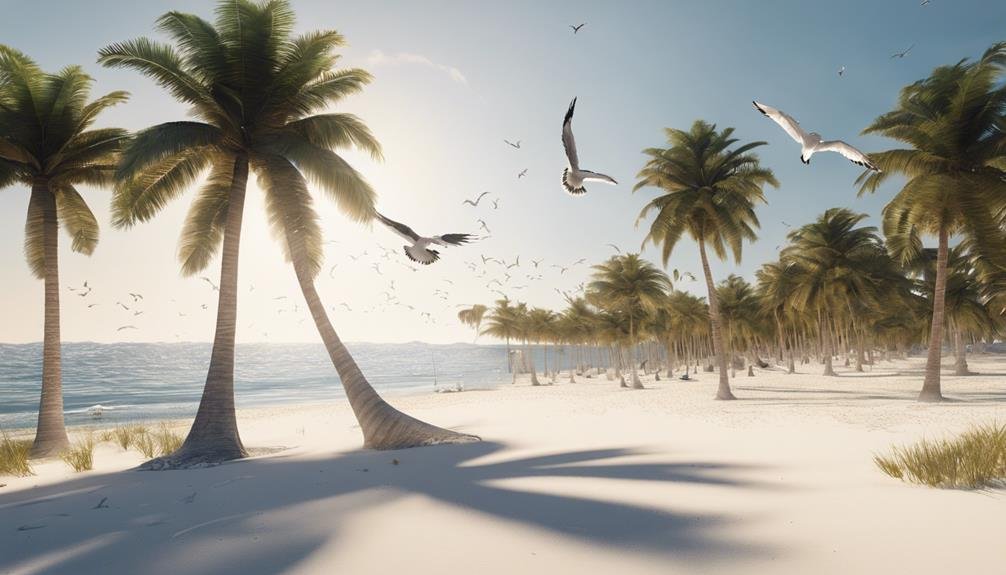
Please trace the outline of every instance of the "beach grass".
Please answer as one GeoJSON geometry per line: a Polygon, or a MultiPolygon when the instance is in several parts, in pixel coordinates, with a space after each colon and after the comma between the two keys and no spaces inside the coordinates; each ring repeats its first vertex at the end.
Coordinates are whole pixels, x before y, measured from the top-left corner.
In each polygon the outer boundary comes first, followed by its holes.
{"type": "Polygon", "coordinates": [[[29,439],[16,439],[9,436],[4,430],[0,430],[0,475],[11,475],[21,477],[33,474],[32,468],[29,461],[29,452],[33,441],[29,439]]]}
{"type": "Polygon", "coordinates": [[[136,436],[133,441],[133,446],[141,452],[143,456],[149,459],[155,457],[157,450],[157,444],[153,437],[148,433],[143,433],[136,436]]]}
{"type": "Polygon", "coordinates": [[[162,422],[159,426],[157,431],[153,433],[154,440],[156,441],[159,455],[164,456],[172,453],[178,450],[184,441],[184,437],[172,430],[167,424],[162,422]]]}
{"type": "Polygon", "coordinates": [[[1000,485],[1006,480],[1006,425],[988,424],[974,427],[955,438],[931,441],[924,440],[910,446],[894,448],[889,456],[874,456],[875,464],[887,475],[908,482],[943,488],[979,488],[1000,485]]]}
{"type": "Polygon", "coordinates": [[[138,437],[148,433],[147,427],[140,425],[132,424],[130,425],[118,426],[111,430],[114,441],[124,450],[128,449],[137,442],[138,437]]]}
{"type": "Polygon", "coordinates": [[[60,454],[61,459],[76,472],[91,470],[93,467],[93,454],[95,443],[95,439],[92,434],[88,434],[76,442],[69,448],[60,454]]]}

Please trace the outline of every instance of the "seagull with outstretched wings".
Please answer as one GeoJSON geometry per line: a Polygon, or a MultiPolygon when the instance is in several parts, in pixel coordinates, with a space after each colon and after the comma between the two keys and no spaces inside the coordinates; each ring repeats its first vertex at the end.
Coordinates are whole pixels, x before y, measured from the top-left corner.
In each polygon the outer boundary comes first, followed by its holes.
{"type": "Polygon", "coordinates": [[[822,140],[820,134],[814,132],[808,133],[803,130],[795,119],[782,111],[754,101],[753,104],[756,109],[779,125],[792,139],[801,145],[801,161],[805,164],[809,164],[812,155],[818,152],[837,152],[854,163],[875,171],[881,171],[866,154],[841,140],[822,140]]]}
{"type": "Polygon", "coordinates": [[[403,246],[404,251],[408,258],[414,262],[426,265],[431,264],[439,259],[439,252],[428,248],[431,244],[448,247],[462,245],[472,240],[470,234],[457,233],[428,237],[421,236],[415,232],[408,226],[390,219],[379,213],[376,217],[386,226],[412,244],[403,246]]]}
{"type": "Polygon", "coordinates": [[[562,141],[568,161],[568,167],[563,170],[562,184],[566,191],[573,195],[583,195],[586,191],[583,185],[585,181],[598,181],[613,184],[618,184],[612,177],[580,168],[576,146],[571,126],[572,119],[576,103],[575,97],[570,105],[564,118],[562,130],[562,141]]]}

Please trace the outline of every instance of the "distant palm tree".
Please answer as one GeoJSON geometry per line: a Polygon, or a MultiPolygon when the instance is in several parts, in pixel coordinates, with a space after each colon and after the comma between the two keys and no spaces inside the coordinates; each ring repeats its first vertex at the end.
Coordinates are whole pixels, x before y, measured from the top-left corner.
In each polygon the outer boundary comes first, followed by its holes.
{"type": "Polygon", "coordinates": [[[61,223],[70,236],[72,251],[90,255],[96,247],[99,236],[98,222],[75,187],[81,185],[112,186],[117,156],[128,133],[118,128],[90,129],[99,114],[109,107],[127,100],[127,92],[116,91],[88,102],[92,80],[79,66],[69,66],[54,74],[45,73],[30,58],[14,49],[0,45],[0,189],[15,185],[23,185],[31,189],[25,232],[24,250],[31,272],[45,283],[42,382],[36,435],[30,453],[32,457],[50,456],[64,450],[69,444],[64,424],[62,390],[58,250],[58,227],[61,223]]]}
{"type": "Polygon", "coordinates": [[[669,147],[645,149],[644,154],[651,157],[638,175],[639,179],[633,191],[646,187],[660,188],[664,193],[652,200],[641,211],[639,220],[644,219],[652,209],[657,212],[645,240],[661,247],[665,267],[677,242],[686,234],[698,243],[709,300],[709,308],[714,352],[719,365],[719,384],[716,399],[734,399],[727,370],[726,348],[717,298],[707,255],[707,243],[719,258],[726,258],[728,249],[738,263],[741,259],[743,241],[756,239],[755,230],[759,224],[754,208],[757,203],[764,202],[763,187],[767,185],[777,187],[778,183],[770,170],[761,167],[757,156],[750,151],[766,143],[754,142],[731,148],[738,140],[732,137],[733,127],[718,132],[715,126],[698,119],[689,130],[665,129],[669,147]]]}
{"type": "MultiPolygon", "coordinates": [[[[726,328],[729,347],[731,370],[733,367],[735,349],[748,350],[754,355],[754,342],[761,327],[759,323],[761,319],[760,303],[756,296],[753,286],[741,277],[731,273],[727,278],[718,284],[716,291],[716,296],[720,306],[720,311],[726,328]]],[[[757,362],[757,357],[752,357],[752,364],[757,362]]]]}
{"type": "Polygon", "coordinates": [[[473,328],[476,331],[476,340],[480,334],[480,328],[483,320],[488,309],[485,305],[477,304],[471,307],[460,310],[457,315],[459,321],[463,324],[473,328]]]}
{"type": "Polygon", "coordinates": [[[632,352],[630,360],[632,364],[632,388],[643,388],[637,374],[636,350],[638,341],[637,336],[644,318],[653,313],[665,302],[666,295],[671,286],[668,276],[647,261],[640,258],[639,254],[626,254],[613,257],[601,264],[595,265],[591,280],[587,287],[589,293],[592,293],[596,301],[603,302],[602,307],[625,315],[629,323],[629,342],[632,352]]]}
{"type": "Polygon", "coordinates": [[[342,36],[333,31],[312,32],[294,38],[295,15],[286,0],[258,3],[245,0],[220,2],[214,24],[190,14],[170,12],[158,19],[158,28],[173,38],[176,47],[141,38],[112,45],[100,51],[101,64],[134,69],[150,77],[178,99],[190,105],[192,115],[201,121],[168,122],[139,131],[124,154],[117,175],[120,181],[113,200],[113,223],[122,228],[147,220],[209,170],[209,178],[198,193],[183,228],[179,251],[183,273],[190,275],[203,270],[222,246],[217,325],[207,378],[196,419],[182,447],[153,466],[184,466],[244,457],[245,451],[238,432],[234,404],[234,342],[237,313],[238,252],[248,175],[254,171],[264,192],[270,222],[293,266],[304,297],[360,425],[367,448],[394,448],[470,438],[420,422],[390,407],[370,386],[330,323],[313,283],[322,262],[321,232],[307,184],[307,177],[328,193],[351,219],[368,222],[374,215],[374,191],[359,173],[331,149],[353,145],[379,158],[381,148],[365,125],[353,115],[317,112],[364,87],[371,78],[363,69],[333,70],[342,36]]]}
{"type": "Polygon", "coordinates": [[[487,313],[485,319],[486,327],[482,329],[481,333],[505,340],[508,370],[512,373],[512,383],[516,383],[517,368],[511,348],[511,340],[518,337],[519,331],[517,310],[510,303],[509,299],[504,298],[496,301],[494,306],[487,313]]]}
{"type": "Polygon", "coordinates": [[[867,214],[858,214],[843,208],[829,208],[814,222],[795,230],[789,234],[790,245],[782,251],[783,260],[794,263],[796,279],[791,296],[794,307],[802,313],[815,314],[825,361],[824,375],[835,375],[833,367],[833,323],[837,314],[843,313],[853,301],[875,310],[880,304],[880,281],[873,272],[872,261],[884,255],[884,248],[876,229],[870,226],[859,226],[867,214]]]}
{"type": "Polygon", "coordinates": [[[772,317],[775,327],[780,355],[787,351],[786,357],[788,373],[795,373],[795,367],[793,344],[787,345],[787,319],[793,312],[791,296],[796,286],[798,276],[796,266],[791,262],[784,262],[780,261],[765,263],[756,273],[758,283],[757,290],[760,303],[764,311],[772,317]]]}
{"type": "Polygon", "coordinates": [[[858,180],[862,185],[860,192],[874,191],[894,173],[908,178],[903,188],[884,208],[884,232],[892,251],[908,262],[921,248],[921,235],[936,234],[938,241],[933,306],[925,379],[919,397],[919,401],[939,401],[943,399],[940,382],[940,371],[947,278],[947,257],[950,236],[959,234],[969,239],[977,256],[1000,262],[1006,259],[1003,248],[1006,243],[1001,222],[1003,201],[1006,196],[1006,133],[1003,129],[1002,111],[1006,105],[1006,89],[1001,82],[1006,65],[1006,42],[992,46],[977,62],[937,67],[929,77],[903,88],[895,109],[877,118],[863,133],[887,136],[911,147],[870,154],[871,159],[883,171],[863,173],[858,180]]]}

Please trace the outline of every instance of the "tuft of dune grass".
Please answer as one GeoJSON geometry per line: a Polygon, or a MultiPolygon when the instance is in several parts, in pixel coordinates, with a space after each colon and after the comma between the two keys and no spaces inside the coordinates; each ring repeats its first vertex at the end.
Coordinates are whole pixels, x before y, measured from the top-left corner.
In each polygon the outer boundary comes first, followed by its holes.
{"type": "Polygon", "coordinates": [[[91,470],[93,467],[93,454],[95,443],[94,436],[88,433],[83,439],[79,440],[66,450],[60,454],[61,459],[76,472],[91,470]]]}
{"type": "Polygon", "coordinates": [[[132,425],[116,426],[111,432],[115,442],[124,450],[128,449],[137,442],[138,437],[147,433],[147,428],[141,425],[131,424],[132,425]]]}
{"type": "Polygon", "coordinates": [[[34,474],[29,461],[29,452],[33,441],[26,439],[15,439],[10,437],[4,430],[0,429],[0,475],[11,475],[21,477],[34,474]]]}
{"type": "Polygon", "coordinates": [[[887,475],[908,482],[943,488],[979,488],[1001,485],[1006,479],[1006,425],[988,424],[974,427],[955,438],[934,441],[924,440],[913,445],[893,448],[889,456],[874,456],[874,462],[887,475]]]}
{"type": "Polygon", "coordinates": [[[181,446],[184,440],[182,436],[174,431],[165,423],[161,423],[158,429],[153,435],[157,445],[160,456],[166,456],[178,450],[181,446]]]}

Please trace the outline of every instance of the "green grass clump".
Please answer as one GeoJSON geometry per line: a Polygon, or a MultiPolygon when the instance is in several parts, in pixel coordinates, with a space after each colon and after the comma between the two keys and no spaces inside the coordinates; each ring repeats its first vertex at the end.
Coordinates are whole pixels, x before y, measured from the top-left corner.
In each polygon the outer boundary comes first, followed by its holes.
{"type": "Polygon", "coordinates": [[[0,475],[11,475],[21,477],[33,474],[28,455],[32,444],[32,440],[24,439],[14,439],[8,436],[7,432],[0,429],[0,475]]]}
{"type": "Polygon", "coordinates": [[[118,426],[111,431],[115,442],[124,450],[128,450],[130,446],[134,445],[139,437],[148,433],[147,428],[141,425],[132,425],[118,426]]]}
{"type": "Polygon", "coordinates": [[[93,467],[93,452],[95,444],[94,437],[89,434],[83,439],[78,441],[60,455],[61,459],[76,472],[91,470],[93,467]]]}
{"type": "Polygon", "coordinates": [[[137,448],[146,458],[153,458],[157,450],[157,445],[153,437],[148,433],[144,433],[137,436],[133,439],[133,446],[137,448]]]}
{"type": "Polygon", "coordinates": [[[159,455],[163,456],[168,455],[178,450],[185,439],[179,434],[171,430],[167,424],[161,423],[157,431],[153,435],[158,447],[159,455]]]}
{"type": "Polygon", "coordinates": [[[979,488],[1000,485],[1006,480],[1006,425],[988,424],[975,427],[955,438],[936,441],[924,440],[912,446],[894,448],[889,456],[875,456],[874,461],[883,472],[895,478],[932,487],[953,488],[979,488]]]}

